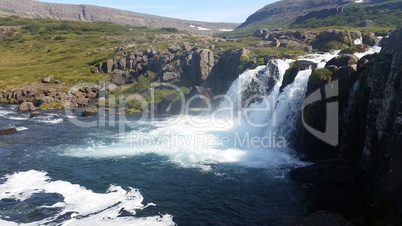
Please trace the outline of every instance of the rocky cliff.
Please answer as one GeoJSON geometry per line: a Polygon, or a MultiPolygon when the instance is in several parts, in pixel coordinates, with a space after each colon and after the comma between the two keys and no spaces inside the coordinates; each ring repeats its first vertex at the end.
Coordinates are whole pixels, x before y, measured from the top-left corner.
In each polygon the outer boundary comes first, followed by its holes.
{"type": "MultiPolygon", "coordinates": [[[[299,150],[310,160],[315,161],[313,165],[293,170],[290,174],[293,179],[300,182],[314,184],[308,191],[311,211],[326,210],[341,213],[359,225],[399,225],[402,221],[400,217],[402,208],[402,84],[402,28],[391,32],[389,37],[383,41],[381,53],[367,56],[359,60],[351,55],[342,55],[328,62],[326,68],[315,70],[309,80],[307,95],[318,89],[325,89],[332,81],[339,81],[339,95],[337,99],[339,103],[340,138],[338,146],[334,147],[316,138],[310,133],[304,129],[300,130],[300,145],[299,150]],[[361,217],[360,221],[355,221],[357,216],[361,217]]],[[[327,113],[325,109],[326,103],[316,103],[305,109],[304,120],[318,129],[325,132],[326,124],[325,117],[327,113]]]]}
{"type": "Polygon", "coordinates": [[[143,26],[153,28],[158,28],[171,27],[183,30],[207,34],[211,34],[233,29],[239,24],[231,23],[213,23],[183,20],[157,16],[110,8],[91,5],[82,5],[60,4],[47,3],[30,0],[20,0],[16,1],[12,0],[2,0],[0,3],[0,16],[18,16],[30,18],[50,18],[60,20],[85,21],[92,22],[110,22],[122,25],[139,26],[143,26]]]}

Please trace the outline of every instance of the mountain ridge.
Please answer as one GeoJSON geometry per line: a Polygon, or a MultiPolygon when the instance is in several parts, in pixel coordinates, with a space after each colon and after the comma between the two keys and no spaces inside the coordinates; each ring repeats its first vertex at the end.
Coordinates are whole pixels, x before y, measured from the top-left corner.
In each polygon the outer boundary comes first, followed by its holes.
{"type": "Polygon", "coordinates": [[[9,16],[16,16],[30,18],[48,18],[60,20],[82,21],[91,22],[110,22],[121,25],[127,25],[139,27],[161,28],[168,27],[172,27],[181,30],[206,34],[213,34],[234,29],[239,24],[231,23],[216,23],[178,19],[147,14],[112,8],[93,5],[79,4],[65,4],[51,3],[29,0],[21,0],[17,1],[13,0],[2,0],[0,3],[0,16],[4,17],[9,16]]]}
{"type": "MultiPolygon", "coordinates": [[[[316,18],[318,20],[331,16],[338,15],[342,15],[346,14],[345,11],[352,10],[365,9],[369,7],[373,7],[386,4],[398,3],[402,1],[392,0],[363,0],[358,1],[352,0],[282,0],[269,4],[249,16],[243,24],[236,28],[236,30],[241,30],[265,28],[269,28],[288,27],[296,24],[296,28],[300,24],[304,27],[302,23],[300,23],[300,18],[306,17],[307,15],[312,19],[316,18]]],[[[398,18],[400,9],[390,6],[389,12],[377,12],[378,14],[374,14],[372,8],[363,14],[355,15],[347,14],[347,20],[340,26],[350,26],[349,20],[353,22],[353,26],[366,20],[377,20],[377,22],[382,21],[375,16],[386,18],[389,15],[394,15],[398,18]]],[[[322,27],[329,26],[339,26],[339,23],[331,23],[322,24],[322,27]]],[[[398,20],[392,21],[392,25],[400,23],[398,20]]],[[[378,26],[383,26],[385,23],[379,23],[378,26]]]]}

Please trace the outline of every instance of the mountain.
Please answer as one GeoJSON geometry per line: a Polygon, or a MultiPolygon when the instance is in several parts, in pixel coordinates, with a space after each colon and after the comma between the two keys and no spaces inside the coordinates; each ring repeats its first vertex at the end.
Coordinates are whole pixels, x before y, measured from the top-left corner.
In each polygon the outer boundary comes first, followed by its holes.
{"type": "Polygon", "coordinates": [[[401,22],[402,6],[401,8],[402,1],[398,0],[361,0],[357,1],[353,0],[282,0],[268,5],[264,7],[248,17],[246,21],[237,28],[239,30],[266,28],[289,27],[317,27],[340,26],[356,26],[367,20],[373,20],[375,26],[398,26],[401,22]]]}
{"type": "Polygon", "coordinates": [[[157,16],[110,8],[91,5],[82,5],[62,4],[48,3],[29,0],[0,0],[0,16],[17,16],[29,18],[49,18],[61,20],[83,21],[92,22],[111,22],[117,24],[135,26],[139,27],[142,26],[153,28],[165,28],[170,27],[188,31],[206,34],[211,34],[231,30],[235,28],[239,24],[229,23],[214,23],[195,21],[184,20],[157,16]]]}

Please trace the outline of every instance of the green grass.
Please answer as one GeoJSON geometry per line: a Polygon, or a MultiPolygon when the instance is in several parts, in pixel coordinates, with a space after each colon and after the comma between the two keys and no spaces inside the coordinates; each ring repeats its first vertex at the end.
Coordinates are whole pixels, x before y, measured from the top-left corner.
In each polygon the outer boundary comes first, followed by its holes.
{"type": "Polygon", "coordinates": [[[380,3],[372,4],[356,4],[345,7],[344,12],[332,13],[321,11],[315,11],[316,15],[308,14],[302,17],[291,19],[293,20],[275,21],[268,19],[257,21],[241,29],[236,29],[233,31],[219,34],[220,37],[226,36],[230,38],[239,38],[249,36],[251,36],[256,29],[270,29],[283,28],[283,30],[301,30],[305,29],[312,30],[334,29],[349,30],[358,30],[368,32],[377,32],[383,34],[398,27],[402,26],[402,2],[399,0],[388,0],[380,3]],[[374,23],[374,27],[358,27],[359,24],[366,20],[370,20],[374,23]]]}
{"type": "Polygon", "coordinates": [[[0,18],[0,26],[19,26],[19,29],[11,33],[4,39],[0,41],[0,50],[2,58],[0,62],[0,88],[5,89],[19,85],[41,80],[44,74],[51,75],[69,85],[76,84],[79,82],[90,82],[99,81],[101,74],[96,75],[91,73],[91,68],[98,62],[102,62],[115,55],[114,49],[129,42],[132,37],[137,36],[146,36],[145,43],[134,43],[139,46],[148,46],[147,41],[157,34],[168,34],[172,32],[168,29],[166,30],[151,29],[140,27],[132,27],[116,25],[109,23],[93,23],[83,22],[61,21],[46,19],[26,19],[15,17],[9,17],[7,18],[0,18]]]}
{"type": "Polygon", "coordinates": [[[373,21],[376,27],[389,27],[394,28],[402,25],[402,1],[390,0],[392,1],[388,1],[376,4],[367,5],[363,4],[361,5],[359,4],[351,6],[346,7],[344,11],[333,15],[330,15],[324,18],[309,18],[307,17],[292,24],[290,27],[303,28],[313,28],[335,26],[342,26],[357,27],[362,21],[369,20],[373,21]]]}
{"type": "MultiPolygon", "coordinates": [[[[53,20],[49,19],[30,19],[15,17],[0,18],[0,26],[16,26],[17,28],[8,34],[6,38],[0,41],[0,50],[2,58],[0,62],[0,90],[9,89],[16,86],[42,80],[43,75],[54,75],[54,80],[59,80],[66,85],[66,89],[71,85],[84,82],[98,82],[104,74],[95,74],[91,72],[96,64],[104,61],[115,56],[121,56],[123,51],[115,52],[115,48],[121,46],[131,46],[126,51],[142,51],[150,47],[160,51],[167,51],[167,47],[172,44],[179,45],[183,42],[203,48],[208,48],[212,43],[216,46],[213,54],[217,55],[225,50],[232,49],[249,48],[251,57],[268,55],[273,56],[293,55],[305,53],[303,51],[294,49],[267,47],[253,47],[249,45],[261,42],[259,38],[247,37],[241,38],[226,42],[209,43],[203,36],[181,32],[171,28],[157,29],[150,29],[143,27],[131,27],[99,22],[95,23],[53,20]],[[181,34],[183,39],[172,41],[157,38],[164,34],[168,35],[175,34],[181,34]],[[133,37],[138,37],[141,39],[133,42],[133,37]]],[[[180,86],[185,86],[185,80],[180,86]]]]}

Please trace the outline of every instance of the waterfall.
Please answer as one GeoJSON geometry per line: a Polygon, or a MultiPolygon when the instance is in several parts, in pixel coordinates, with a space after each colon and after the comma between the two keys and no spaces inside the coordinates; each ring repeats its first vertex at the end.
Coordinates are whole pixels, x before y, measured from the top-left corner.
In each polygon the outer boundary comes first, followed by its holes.
{"type": "Polygon", "coordinates": [[[238,120],[234,127],[236,131],[242,133],[251,132],[255,135],[264,136],[279,136],[285,138],[288,144],[293,142],[297,124],[301,113],[302,104],[304,100],[308,79],[313,70],[304,70],[299,72],[296,77],[294,82],[286,87],[283,92],[279,92],[285,71],[289,68],[289,62],[281,60],[270,61],[267,66],[259,67],[253,70],[246,71],[234,82],[225,96],[225,100],[220,103],[220,108],[230,106],[229,102],[232,102],[234,112],[238,112],[237,116],[238,120]]]}
{"type": "Polygon", "coordinates": [[[270,123],[266,130],[266,133],[273,132],[280,136],[284,137],[288,143],[293,143],[295,136],[295,132],[297,128],[298,119],[300,118],[301,114],[302,105],[304,100],[307,87],[308,80],[313,70],[303,70],[298,73],[296,77],[294,82],[286,87],[285,88],[278,98],[273,114],[271,117],[270,123]]]}
{"type": "Polygon", "coordinates": [[[286,71],[289,67],[289,63],[285,61],[277,59],[279,60],[270,60],[266,66],[260,66],[254,69],[245,71],[244,73],[240,75],[238,79],[233,82],[228,91],[225,95],[223,101],[219,104],[219,108],[221,108],[233,106],[235,111],[239,111],[246,107],[253,105],[255,99],[260,99],[258,98],[264,97],[270,94],[277,95],[279,91],[279,88],[282,82],[283,76],[286,71]]]}

